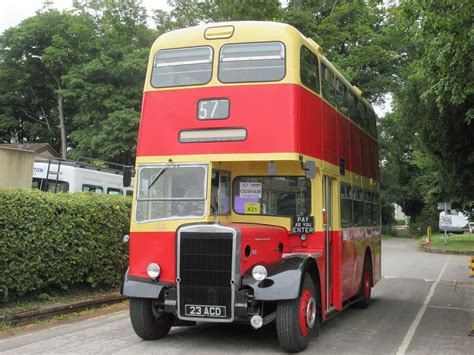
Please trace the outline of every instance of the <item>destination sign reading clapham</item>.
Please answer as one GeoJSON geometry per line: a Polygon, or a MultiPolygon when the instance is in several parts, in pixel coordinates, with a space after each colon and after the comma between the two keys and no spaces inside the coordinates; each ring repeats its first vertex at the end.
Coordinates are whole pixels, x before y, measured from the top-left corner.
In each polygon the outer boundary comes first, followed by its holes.
{"type": "Polygon", "coordinates": [[[292,233],[295,234],[309,234],[314,233],[314,217],[312,216],[293,216],[292,219],[292,233]]]}

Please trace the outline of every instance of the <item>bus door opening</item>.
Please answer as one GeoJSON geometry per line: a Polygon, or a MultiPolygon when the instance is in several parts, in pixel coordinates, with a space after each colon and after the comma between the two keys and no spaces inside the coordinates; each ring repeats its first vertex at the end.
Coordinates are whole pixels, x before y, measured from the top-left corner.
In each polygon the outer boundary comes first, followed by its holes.
{"type": "Polygon", "coordinates": [[[334,179],[328,176],[323,176],[323,222],[325,245],[325,257],[326,281],[325,285],[326,307],[326,312],[331,312],[334,308],[333,285],[333,243],[332,239],[333,223],[333,217],[332,192],[334,181],[334,179]]]}

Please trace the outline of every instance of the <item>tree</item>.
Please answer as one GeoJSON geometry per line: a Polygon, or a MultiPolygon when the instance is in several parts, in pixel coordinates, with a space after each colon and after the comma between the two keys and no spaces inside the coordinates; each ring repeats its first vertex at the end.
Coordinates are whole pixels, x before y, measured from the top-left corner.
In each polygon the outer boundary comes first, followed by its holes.
{"type": "Polygon", "coordinates": [[[474,170],[474,152],[472,148],[472,137],[474,137],[474,126],[472,122],[474,98],[473,89],[473,65],[474,33],[472,19],[474,4],[467,0],[442,0],[434,2],[422,0],[407,0],[402,2],[398,10],[398,16],[392,18],[394,27],[398,27],[400,38],[409,37],[411,44],[406,49],[411,61],[402,78],[404,85],[395,91],[395,99],[399,104],[395,107],[397,114],[405,126],[419,135],[418,159],[417,164],[424,166],[424,173],[417,179],[421,186],[426,186],[425,196],[432,196],[468,207],[474,200],[474,181],[472,177],[474,170]],[[430,179],[432,184],[425,184],[430,179]]]}
{"type": "Polygon", "coordinates": [[[74,122],[77,128],[71,135],[71,156],[76,157],[80,156],[97,157],[105,160],[127,164],[132,164],[135,155],[143,85],[147,64],[149,49],[156,36],[155,32],[146,27],[146,12],[139,1],[120,2],[109,0],[96,0],[92,1],[75,1],[76,14],[87,18],[92,22],[96,35],[89,39],[90,60],[72,68],[65,77],[68,87],[64,96],[75,100],[78,110],[74,117],[74,122]]]}
{"type": "Polygon", "coordinates": [[[35,16],[24,20],[19,26],[6,30],[1,37],[0,60],[0,79],[2,83],[0,90],[0,109],[2,140],[6,141],[15,140],[20,142],[27,141],[46,141],[55,147],[60,146],[62,157],[66,158],[67,146],[67,131],[72,123],[67,117],[74,112],[73,102],[65,102],[63,77],[71,67],[87,59],[86,53],[82,50],[83,45],[92,34],[92,29],[89,22],[82,17],[74,16],[67,12],[60,12],[56,10],[39,11],[35,16]]]}
{"type": "Polygon", "coordinates": [[[210,0],[206,1],[186,0],[168,0],[168,4],[174,8],[169,14],[161,10],[155,10],[155,14],[154,18],[159,32],[164,32],[169,30],[197,25],[201,23],[207,23],[227,21],[241,21],[245,20],[262,21],[276,21],[281,20],[282,12],[281,3],[277,0],[242,0],[238,1],[232,0],[210,0]]]}
{"type": "Polygon", "coordinates": [[[371,102],[382,102],[385,93],[391,92],[392,88],[398,82],[398,69],[404,58],[397,53],[397,42],[392,41],[393,36],[386,22],[387,10],[381,5],[382,1],[346,0],[291,0],[285,12],[283,20],[299,29],[302,33],[316,41],[324,49],[325,54],[352,83],[362,89],[366,98],[371,102]]]}

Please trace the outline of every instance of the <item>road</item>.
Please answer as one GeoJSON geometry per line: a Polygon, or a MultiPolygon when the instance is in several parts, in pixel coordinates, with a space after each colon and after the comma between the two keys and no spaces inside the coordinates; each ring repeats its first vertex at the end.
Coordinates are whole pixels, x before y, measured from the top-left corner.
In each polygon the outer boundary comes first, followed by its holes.
{"type": "MultiPolygon", "coordinates": [[[[367,310],[349,309],[337,317],[322,325],[320,336],[312,341],[306,353],[332,354],[474,354],[474,337],[467,336],[474,321],[474,279],[469,277],[469,257],[429,254],[417,251],[415,241],[400,239],[383,241],[383,278],[373,290],[373,301],[367,310]]],[[[103,316],[19,335],[0,340],[0,352],[19,354],[34,353],[141,353],[236,353],[281,352],[273,324],[256,331],[247,326],[203,324],[193,327],[173,328],[168,336],[160,341],[146,342],[136,337],[129,322],[127,310],[103,316]]]]}

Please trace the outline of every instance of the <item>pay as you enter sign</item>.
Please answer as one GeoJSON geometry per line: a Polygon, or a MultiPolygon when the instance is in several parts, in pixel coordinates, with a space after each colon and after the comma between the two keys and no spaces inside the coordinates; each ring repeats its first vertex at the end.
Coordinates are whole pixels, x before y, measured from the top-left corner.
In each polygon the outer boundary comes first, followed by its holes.
{"type": "Polygon", "coordinates": [[[309,234],[314,233],[314,217],[312,216],[292,216],[292,233],[295,234],[309,234]]]}

